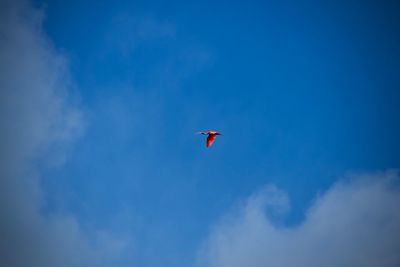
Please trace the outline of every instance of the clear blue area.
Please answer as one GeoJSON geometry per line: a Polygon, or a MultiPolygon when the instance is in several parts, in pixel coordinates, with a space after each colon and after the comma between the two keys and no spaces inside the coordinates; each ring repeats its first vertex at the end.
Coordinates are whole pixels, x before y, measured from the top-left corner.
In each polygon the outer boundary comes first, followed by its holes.
{"type": "Polygon", "coordinates": [[[45,6],[45,29],[55,47],[67,57],[87,122],[85,135],[80,139],[61,168],[49,170],[45,184],[50,209],[77,214],[86,230],[102,228],[132,236],[140,248],[136,255],[141,266],[190,266],[198,246],[221,215],[233,205],[267,184],[274,184],[289,194],[292,208],[285,221],[288,226],[300,223],[305,211],[318,193],[325,190],[348,171],[373,171],[400,167],[400,112],[400,9],[396,1],[294,1],[196,1],[60,1],[38,1],[37,6],[45,6]],[[220,130],[224,135],[216,139],[212,149],[206,149],[204,137],[194,133],[202,130],[220,130]],[[55,174],[62,179],[51,179],[55,174]]]}

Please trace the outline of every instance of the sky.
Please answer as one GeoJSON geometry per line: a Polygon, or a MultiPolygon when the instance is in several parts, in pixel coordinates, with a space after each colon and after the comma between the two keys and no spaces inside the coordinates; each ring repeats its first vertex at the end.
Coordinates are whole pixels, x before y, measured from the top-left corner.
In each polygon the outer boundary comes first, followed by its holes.
{"type": "Polygon", "coordinates": [[[139,1],[0,0],[0,237],[0,266],[129,266],[152,267],[318,266],[400,266],[400,141],[400,74],[400,5],[394,1],[139,1]],[[208,150],[205,146],[205,137],[195,132],[217,130],[223,133],[208,150]]]}

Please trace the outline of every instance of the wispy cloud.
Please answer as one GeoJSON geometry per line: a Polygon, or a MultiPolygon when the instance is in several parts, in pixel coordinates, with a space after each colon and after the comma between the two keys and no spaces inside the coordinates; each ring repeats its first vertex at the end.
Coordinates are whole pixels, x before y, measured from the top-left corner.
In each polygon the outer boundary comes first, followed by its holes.
{"type": "Polygon", "coordinates": [[[152,16],[133,16],[123,12],[121,12],[114,16],[105,30],[105,46],[104,50],[108,50],[116,52],[120,55],[129,58],[138,46],[152,41],[175,38],[176,32],[175,25],[168,21],[161,21],[152,16]]]}
{"type": "Polygon", "coordinates": [[[66,58],[56,51],[42,30],[43,13],[24,1],[2,1],[0,6],[0,149],[0,266],[93,266],[112,265],[121,251],[127,247],[125,242],[108,233],[95,229],[95,235],[90,237],[83,231],[74,215],[47,214],[45,217],[40,211],[45,203],[44,193],[41,187],[41,167],[50,163],[62,164],[68,150],[72,146],[75,139],[81,135],[84,127],[84,121],[81,110],[69,94],[72,84],[69,74],[66,58]]]}
{"type": "Polygon", "coordinates": [[[309,267],[326,266],[352,266],[400,266],[400,256],[398,252],[400,248],[400,191],[398,187],[399,177],[397,173],[389,171],[384,173],[353,175],[344,182],[339,182],[328,191],[320,196],[310,208],[304,221],[296,227],[280,227],[271,221],[267,211],[276,208],[288,208],[285,194],[274,188],[262,191],[252,196],[239,208],[225,216],[212,232],[200,253],[199,260],[201,266],[217,267],[252,266],[286,266],[309,267]]]}

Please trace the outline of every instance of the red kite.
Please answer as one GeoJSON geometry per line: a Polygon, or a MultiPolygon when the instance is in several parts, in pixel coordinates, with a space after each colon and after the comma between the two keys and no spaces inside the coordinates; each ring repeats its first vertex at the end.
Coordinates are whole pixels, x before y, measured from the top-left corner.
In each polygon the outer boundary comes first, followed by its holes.
{"type": "Polygon", "coordinates": [[[199,134],[208,135],[206,143],[206,147],[208,148],[211,147],[212,144],[216,138],[217,135],[222,135],[222,134],[216,131],[210,131],[206,132],[199,132],[199,134]]]}

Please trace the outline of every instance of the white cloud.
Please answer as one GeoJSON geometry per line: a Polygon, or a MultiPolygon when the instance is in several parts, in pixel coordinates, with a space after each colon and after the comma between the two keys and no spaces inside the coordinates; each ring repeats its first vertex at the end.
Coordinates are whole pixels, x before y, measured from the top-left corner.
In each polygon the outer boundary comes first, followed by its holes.
{"type": "Polygon", "coordinates": [[[400,191],[398,187],[399,177],[395,172],[390,171],[382,173],[354,175],[345,182],[339,182],[318,198],[309,210],[304,221],[296,227],[280,227],[271,222],[268,210],[276,207],[283,208],[288,208],[286,194],[270,188],[252,196],[234,213],[230,213],[214,228],[199,255],[199,265],[213,267],[257,266],[314,267],[347,266],[351,267],[364,266],[381,266],[394,267],[400,265],[400,191]]]}
{"type": "Polygon", "coordinates": [[[84,122],[81,111],[69,94],[72,84],[68,71],[66,59],[56,51],[42,30],[43,13],[24,1],[10,1],[0,1],[0,174],[0,266],[108,266],[113,266],[121,252],[128,247],[126,242],[115,237],[108,233],[96,230],[97,234],[90,238],[81,228],[76,217],[69,215],[50,214],[45,216],[40,211],[44,203],[44,197],[40,182],[40,166],[55,163],[61,164],[68,150],[72,146],[74,141],[82,132],[84,122]]]}

